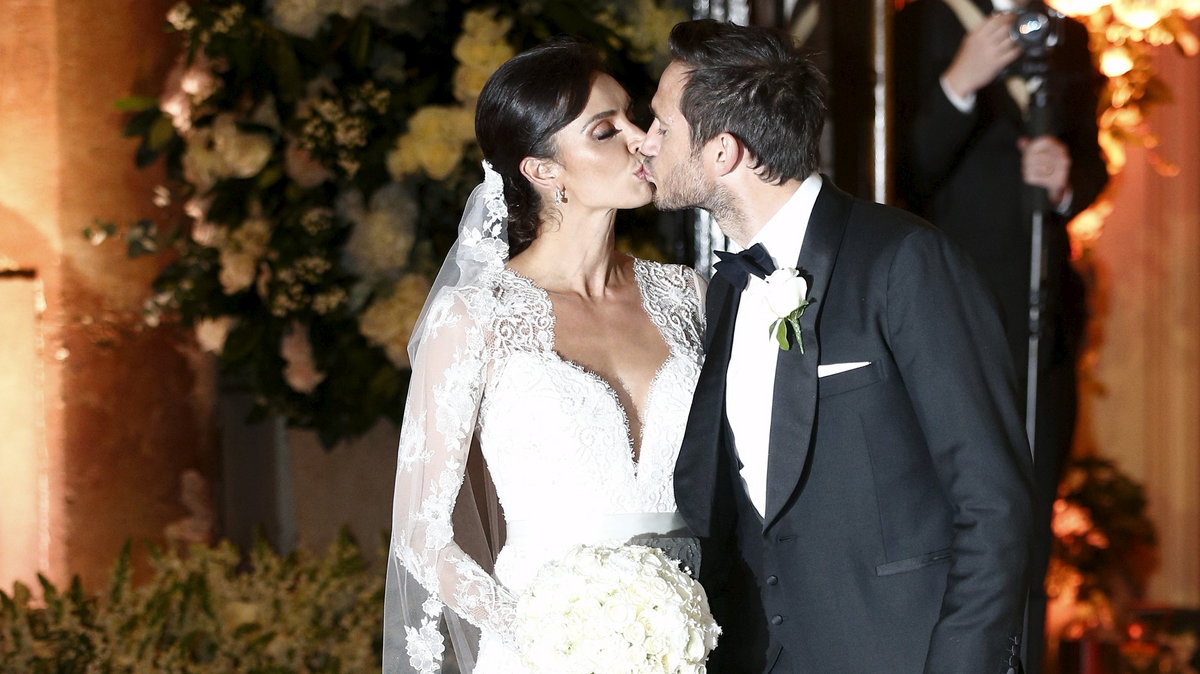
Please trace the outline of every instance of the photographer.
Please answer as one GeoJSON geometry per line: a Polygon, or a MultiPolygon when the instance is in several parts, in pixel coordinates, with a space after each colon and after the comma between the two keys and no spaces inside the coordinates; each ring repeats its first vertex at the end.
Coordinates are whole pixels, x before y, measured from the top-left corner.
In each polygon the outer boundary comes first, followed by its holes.
{"type": "Polygon", "coordinates": [[[897,188],[906,206],[938,226],[970,254],[1001,304],[1014,365],[1021,378],[1017,392],[1024,410],[1029,332],[1031,226],[1036,190],[1045,189],[1043,248],[1045,269],[1039,337],[1035,445],[1035,475],[1039,514],[1028,626],[1025,637],[1026,672],[1040,672],[1045,597],[1042,583],[1049,554],[1051,509],[1063,461],[1069,452],[1075,420],[1075,360],[1083,332],[1085,316],[1083,285],[1071,265],[1067,221],[1095,201],[1108,178],[1097,140],[1097,91],[1102,81],[1089,57],[1087,29],[1071,19],[1056,17],[1047,36],[1035,35],[1032,47],[1014,39],[1014,12],[1045,9],[1025,3],[978,0],[915,0],[897,14],[895,38],[896,89],[897,188]],[[1030,135],[1026,116],[1030,91],[1044,90],[1045,129],[1030,135]]]}

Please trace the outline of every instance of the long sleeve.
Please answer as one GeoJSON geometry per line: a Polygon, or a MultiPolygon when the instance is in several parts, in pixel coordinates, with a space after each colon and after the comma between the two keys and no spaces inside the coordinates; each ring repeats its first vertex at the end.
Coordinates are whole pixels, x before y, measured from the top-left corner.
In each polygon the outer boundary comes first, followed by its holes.
{"type": "Polygon", "coordinates": [[[896,18],[895,41],[898,147],[901,158],[896,182],[915,208],[936,191],[970,143],[980,123],[980,107],[988,103],[978,98],[969,112],[962,112],[947,96],[940,79],[949,66],[964,35],[964,31],[951,11],[940,2],[923,1],[907,6],[896,18]]]}
{"type": "MultiPolygon", "coordinates": [[[[443,605],[468,622],[511,641],[511,630],[516,599],[461,548],[458,539],[464,526],[463,513],[454,507],[464,481],[467,460],[487,373],[487,340],[479,305],[483,293],[458,293],[447,295],[431,305],[427,329],[414,362],[400,440],[393,510],[392,559],[403,569],[392,569],[403,578],[396,590],[406,605],[403,615],[414,616],[413,603],[422,604],[417,626],[411,617],[404,622],[405,646],[411,667],[419,672],[434,671],[441,659],[442,643],[436,625],[443,605]],[[404,581],[415,580],[424,593],[404,581]]],[[[384,660],[400,658],[395,648],[384,660]]]]}
{"type": "Polygon", "coordinates": [[[1010,636],[1019,634],[1032,515],[1031,457],[1016,409],[1015,378],[994,304],[968,263],[947,240],[926,229],[911,234],[899,250],[889,277],[888,308],[889,344],[928,443],[939,480],[953,510],[953,554],[939,618],[931,636],[926,672],[1002,671],[1010,636]]]}

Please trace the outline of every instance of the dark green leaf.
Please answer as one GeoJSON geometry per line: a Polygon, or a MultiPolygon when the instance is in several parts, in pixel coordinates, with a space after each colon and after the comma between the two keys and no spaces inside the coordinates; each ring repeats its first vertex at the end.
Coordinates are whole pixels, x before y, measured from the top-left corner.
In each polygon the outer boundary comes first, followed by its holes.
{"type": "Polygon", "coordinates": [[[156,120],[164,116],[162,112],[156,108],[152,108],[138,113],[132,116],[122,131],[122,135],[126,137],[145,136],[149,131],[156,120]]]}
{"type": "Polygon", "coordinates": [[[284,103],[291,104],[298,100],[303,93],[303,81],[300,64],[295,52],[289,40],[281,34],[275,34],[269,42],[267,56],[272,70],[280,100],[284,103]]]}
{"type": "Polygon", "coordinates": [[[165,116],[159,116],[151,126],[146,136],[145,142],[147,147],[155,152],[161,152],[175,135],[175,130],[171,121],[165,116]]]}
{"type": "Polygon", "coordinates": [[[365,15],[360,15],[355,22],[349,38],[347,46],[350,53],[352,63],[358,69],[363,69],[369,62],[371,50],[372,27],[365,15]]]}
{"type": "Polygon", "coordinates": [[[115,109],[124,112],[141,112],[152,108],[156,108],[158,104],[158,98],[151,96],[141,96],[133,95],[116,100],[113,105],[115,109]]]}

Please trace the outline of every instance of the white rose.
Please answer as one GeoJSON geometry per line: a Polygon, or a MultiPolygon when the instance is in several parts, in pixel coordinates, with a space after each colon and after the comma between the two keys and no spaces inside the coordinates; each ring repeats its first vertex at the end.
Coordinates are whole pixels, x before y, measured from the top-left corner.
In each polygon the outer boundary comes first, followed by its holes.
{"type": "Polygon", "coordinates": [[[327,17],[328,13],[325,3],[320,0],[274,0],[270,5],[270,22],[281,30],[290,34],[307,39],[312,39],[316,34],[327,17]]]}
{"type": "Polygon", "coordinates": [[[254,280],[257,262],[257,256],[248,255],[238,251],[227,249],[220,252],[220,263],[219,280],[226,295],[233,295],[251,286],[254,280]]]}
{"type": "Polygon", "coordinates": [[[190,96],[181,89],[176,88],[163,93],[159,103],[160,109],[170,117],[173,126],[178,133],[184,135],[192,129],[192,108],[190,96]]]}
{"type": "Polygon", "coordinates": [[[748,287],[754,293],[762,298],[768,308],[774,316],[781,319],[785,318],[801,306],[809,292],[806,280],[799,276],[798,270],[793,268],[779,268],[763,280],[751,275],[748,287]]]}
{"type": "Polygon", "coordinates": [[[167,21],[174,29],[182,31],[190,29],[195,24],[195,20],[191,15],[190,6],[185,2],[181,1],[174,5],[168,12],[166,16],[167,21]]]}
{"type": "Polygon", "coordinates": [[[344,261],[350,270],[371,281],[394,276],[408,264],[408,258],[415,239],[415,224],[418,213],[416,201],[400,183],[393,182],[375,192],[370,201],[370,209],[357,220],[344,250],[344,261]]]}
{"type": "Polygon", "coordinates": [[[209,353],[219,354],[223,350],[225,342],[234,322],[232,316],[222,316],[214,319],[206,318],[198,321],[194,327],[197,342],[202,350],[209,353]]]}
{"type": "Polygon", "coordinates": [[[306,326],[293,322],[286,331],[280,346],[281,357],[286,361],[283,374],[288,386],[300,393],[310,393],[325,379],[325,374],[316,368],[312,346],[308,338],[306,326]]]}
{"type": "Polygon", "coordinates": [[[223,114],[218,116],[213,125],[213,148],[222,160],[226,174],[241,178],[248,178],[258,174],[270,159],[273,152],[273,142],[265,134],[240,132],[232,115],[223,114]]]}
{"type": "Polygon", "coordinates": [[[183,72],[179,83],[180,89],[198,102],[202,102],[213,94],[219,89],[221,82],[213,73],[211,63],[201,55],[183,72]]]}
{"type": "Polygon", "coordinates": [[[212,128],[202,128],[187,136],[187,146],[182,161],[185,179],[194,185],[198,194],[206,194],[217,180],[226,177],[227,171],[225,164],[219,153],[215,151],[213,143],[214,137],[212,128]]]}

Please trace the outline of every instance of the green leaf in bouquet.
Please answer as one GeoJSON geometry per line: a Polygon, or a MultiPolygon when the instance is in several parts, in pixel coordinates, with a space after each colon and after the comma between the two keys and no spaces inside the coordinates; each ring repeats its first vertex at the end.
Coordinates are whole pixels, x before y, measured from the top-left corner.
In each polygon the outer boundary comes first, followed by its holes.
{"type": "Polygon", "coordinates": [[[141,219],[132,225],[126,234],[127,248],[127,255],[131,258],[136,258],[146,255],[156,254],[159,250],[157,223],[149,219],[141,219]]]}
{"type": "Polygon", "coordinates": [[[150,126],[145,138],[145,146],[156,153],[158,153],[165,149],[167,145],[176,135],[174,127],[170,119],[165,115],[159,115],[150,126]]]}
{"type": "Polygon", "coordinates": [[[235,362],[243,360],[251,356],[259,347],[264,338],[263,323],[259,320],[241,320],[232,328],[227,336],[221,355],[223,360],[235,362]]]}
{"type": "Polygon", "coordinates": [[[164,114],[156,107],[136,113],[132,116],[126,124],[122,131],[122,137],[129,137],[146,136],[157,119],[164,117],[164,114]]]}
{"type": "Polygon", "coordinates": [[[133,95],[116,100],[113,105],[116,110],[123,112],[140,112],[158,107],[158,98],[153,96],[141,96],[133,95]]]}
{"type": "Polygon", "coordinates": [[[268,33],[266,57],[275,83],[277,93],[281,101],[286,104],[293,104],[303,95],[304,85],[300,62],[290,41],[282,33],[268,33]]]}
{"type": "Polygon", "coordinates": [[[350,57],[350,61],[356,69],[361,70],[367,66],[370,60],[371,53],[373,28],[371,23],[364,14],[360,14],[353,23],[349,35],[346,46],[350,57]]]}
{"type": "Polygon", "coordinates": [[[284,177],[284,170],[279,164],[270,164],[260,173],[255,181],[256,185],[260,190],[264,190],[274,185],[284,177]]]}
{"type": "Polygon", "coordinates": [[[155,163],[160,155],[160,153],[150,148],[147,142],[143,141],[139,146],[135,153],[135,164],[139,169],[143,169],[155,163]]]}

